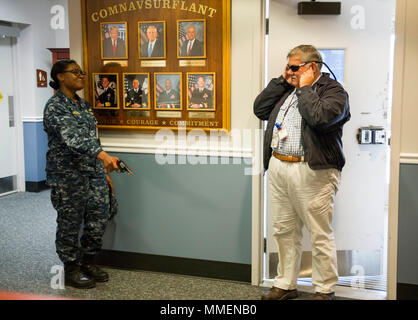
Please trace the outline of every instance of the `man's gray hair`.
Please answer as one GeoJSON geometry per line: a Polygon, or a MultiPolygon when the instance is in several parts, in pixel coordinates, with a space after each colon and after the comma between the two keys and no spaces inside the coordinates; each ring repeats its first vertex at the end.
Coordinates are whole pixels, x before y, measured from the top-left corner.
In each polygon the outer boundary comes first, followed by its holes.
{"type": "Polygon", "coordinates": [[[322,57],[318,50],[313,46],[311,45],[300,45],[290,50],[287,56],[287,58],[289,58],[296,55],[300,57],[301,61],[304,62],[319,61],[318,66],[319,73],[322,67],[322,57]]]}

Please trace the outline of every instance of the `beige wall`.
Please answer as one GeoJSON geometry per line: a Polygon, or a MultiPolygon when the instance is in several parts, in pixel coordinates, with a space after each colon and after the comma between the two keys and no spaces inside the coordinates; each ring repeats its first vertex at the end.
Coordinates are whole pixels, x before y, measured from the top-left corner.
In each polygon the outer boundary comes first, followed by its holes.
{"type": "Polygon", "coordinates": [[[396,15],[396,23],[395,30],[396,36],[394,70],[392,121],[391,152],[391,167],[389,206],[388,233],[389,242],[388,247],[388,276],[387,280],[388,286],[388,299],[396,299],[397,269],[398,223],[399,195],[399,172],[401,163],[405,163],[418,164],[418,138],[417,140],[418,128],[417,124],[418,118],[417,102],[418,100],[418,92],[415,87],[418,79],[416,72],[418,65],[418,40],[417,36],[418,28],[418,2],[415,0],[397,0],[396,15]]]}
{"type": "Polygon", "coordinates": [[[403,85],[402,94],[403,100],[401,106],[393,106],[400,109],[393,110],[395,112],[400,111],[402,115],[401,120],[401,153],[407,153],[418,154],[418,89],[417,91],[418,78],[418,21],[417,17],[418,13],[418,1],[414,0],[408,0],[406,3],[405,30],[404,60],[403,71],[403,85]]]}

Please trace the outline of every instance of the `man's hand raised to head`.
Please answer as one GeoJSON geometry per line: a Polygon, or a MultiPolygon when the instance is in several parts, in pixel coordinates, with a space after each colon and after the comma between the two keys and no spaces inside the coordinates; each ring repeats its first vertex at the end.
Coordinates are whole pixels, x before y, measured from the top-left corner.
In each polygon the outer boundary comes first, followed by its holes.
{"type": "Polygon", "coordinates": [[[306,71],[300,76],[299,85],[300,88],[304,86],[311,86],[315,80],[315,75],[314,70],[312,65],[310,65],[306,71]]]}

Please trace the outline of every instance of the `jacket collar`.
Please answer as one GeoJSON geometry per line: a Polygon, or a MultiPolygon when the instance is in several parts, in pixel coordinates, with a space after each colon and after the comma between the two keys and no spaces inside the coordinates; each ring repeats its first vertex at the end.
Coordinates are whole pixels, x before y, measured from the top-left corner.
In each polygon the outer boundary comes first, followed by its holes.
{"type": "Polygon", "coordinates": [[[314,85],[320,85],[320,86],[325,84],[329,82],[330,78],[330,74],[325,72],[323,72],[320,77],[314,85]]]}

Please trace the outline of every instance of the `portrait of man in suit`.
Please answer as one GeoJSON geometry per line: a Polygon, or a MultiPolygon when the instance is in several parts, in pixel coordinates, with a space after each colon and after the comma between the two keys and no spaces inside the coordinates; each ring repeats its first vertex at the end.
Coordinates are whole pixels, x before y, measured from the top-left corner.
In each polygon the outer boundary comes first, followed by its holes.
{"type": "Polygon", "coordinates": [[[124,93],[125,101],[124,108],[140,108],[147,109],[149,108],[148,103],[148,90],[147,86],[148,80],[149,75],[147,74],[137,73],[139,74],[124,74],[124,93]]]}
{"type": "Polygon", "coordinates": [[[179,57],[184,58],[188,58],[205,57],[205,25],[204,21],[179,21],[178,26],[178,35],[179,37],[178,41],[179,53],[179,57]]]}
{"type": "Polygon", "coordinates": [[[140,37],[140,58],[143,59],[161,58],[165,58],[165,41],[164,37],[165,33],[165,22],[157,22],[155,23],[139,23],[140,37]]]}
{"type": "Polygon", "coordinates": [[[95,95],[95,99],[94,108],[118,108],[117,95],[117,74],[107,74],[103,75],[97,74],[94,77],[94,82],[95,87],[94,89],[95,95]]]}
{"type": "Polygon", "coordinates": [[[188,109],[198,109],[215,110],[214,99],[214,75],[205,75],[189,74],[188,77],[189,88],[188,101],[188,109]],[[195,80],[197,77],[197,81],[195,80]]]}
{"type": "Polygon", "coordinates": [[[127,39],[127,28],[126,23],[116,24],[106,24],[102,23],[102,58],[107,59],[128,59],[127,47],[125,39],[127,39]]]}

